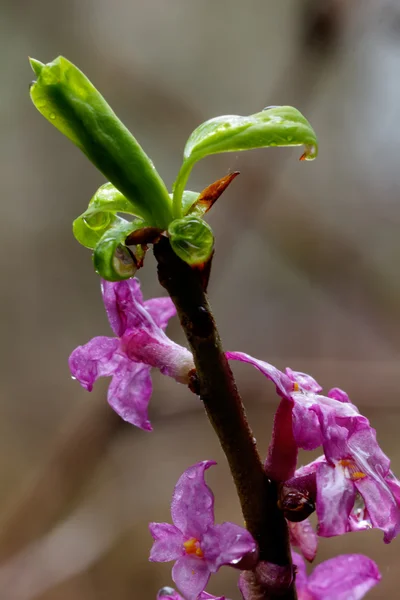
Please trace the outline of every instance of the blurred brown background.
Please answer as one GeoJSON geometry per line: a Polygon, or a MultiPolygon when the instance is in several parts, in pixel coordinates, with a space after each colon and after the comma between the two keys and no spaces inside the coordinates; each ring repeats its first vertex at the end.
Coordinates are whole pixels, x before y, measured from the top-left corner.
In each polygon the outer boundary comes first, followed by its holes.
{"type": "MultiPolygon", "coordinates": [[[[149,520],[169,520],[169,501],[178,475],[193,462],[214,457],[220,464],[207,476],[216,494],[217,519],[242,521],[227,467],[199,403],[184,388],[155,375],[151,412],[153,435],[122,424],[106,406],[107,381],[100,381],[90,395],[70,378],[66,359],[73,348],[95,335],[110,334],[89,253],[75,242],[71,233],[71,220],[81,213],[103,179],[82,154],[43,119],[29,102],[28,85],[33,76],[27,61],[28,54],[46,63],[62,53],[84,70],[149,153],[169,186],[175,178],[186,138],[201,121],[220,114],[251,114],[270,104],[294,104],[310,119],[320,139],[320,157],[313,163],[298,163],[299,149],[282,149],[216,156],[196,166],[189,187],[198,190],[235,168],[242,172],[216,206],[209,219],[218,240],[209,294],[226,348],[246,351],[277,365],[311,372],[327,390],[334,385],[344,388],[375,425],[382,448],[391,456],[394,470],[400,475],[399,407],[400,257],[400,128],[400,0],[112,0],[0,0],[1,92],[0,96],[2,216],[1,220],[2,330],[0,449],[0,600],[154,600],[159,587],[170,584],[170,566],[147,563],[151,540],[146,528],[149,520]]],[[[379,563],[384,581],[367,597],[397,599],[400,539],[385,547],[379,531],[321,541],[318,561],[345,552],[366,552],[379,563]]],[[[275,401],[273,387],[251,368],[234,366],[261,451],[266,451],[275,401]]],[[[238,600],[236,572],[224,568],[212,580],[208,591],[238,600]]],[[[141,274],[145,296],[161,295],[151,256],[141,274]]],[[[183,341],[176,321],[168,329],[174,339],[183,341]]]]}

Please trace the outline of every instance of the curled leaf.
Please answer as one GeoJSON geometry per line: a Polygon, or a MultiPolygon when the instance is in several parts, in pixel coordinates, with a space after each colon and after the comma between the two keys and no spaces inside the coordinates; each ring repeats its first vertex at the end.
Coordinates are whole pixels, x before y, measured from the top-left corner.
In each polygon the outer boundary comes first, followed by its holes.
{"type": "Polygon", "coordinates": [[[133,232],[146,226],[142,221],[128,222],[120,218],[120,222],[108,229],[97,244],[94,250],[93,258],[95,270],[100,276],[109,281],[118,281],[130,278],[135,274],[136,270],[142,266],[144,258],[145,250],[140,244],[132,249],[128,248],[125,244],[125,239],[133,232]]]}
{"type": "Polygon", "coordinates": [[[179,257],[190,265],[195,266],[203,264],[212,257],[214,242],[214,238],[212,230],[208,224],[200,218],[193,216],[188,216],[181,219],[174,220],[169,226],[168,231],[171,245],[174,251],[179,257]]]}
{"type": "Polygon", "coordinates": [[[31,64],[38,80],[31,86],[30,92],[33,103],[45,118],[82,150],[93,163],[132,205],[132,212],[146,219],[151,225],[166,228],[172,217],[171,201],[164,183],[156,171],[152,162],[132,135],[115,114],[105,100],[84,74],[74,65],[63,57],[58,57],[52,63],[44,64],[32,59],[31,64]]]}
{"type": "Polygon", "coordinates": [[[75,237],[79,243],[88,248],[93,249],[107,230],[111,227],[125,221],[116,215],[117,212],[129,214],[133,214],[133,205],[110,183],[106,183],[100,187],[92,198],[86,211],[73,222],[73,232],[75,237]]]}
{"type": "Polygon", "coordinates": [[[301,159],[312,160],[317,156],[317,139],[314,131],[309,123],[297,109],[289,106],[273,106],[251,116],[245,116],[230,115],[217,117],[207,121],[194,130],[187,142],[184,152],[184,161],[175,183],[173,200],[175,216],[180,216],[182,212],[181,203],[182,195],[193,165],[201,159],[212,154],[226,152],[234,152],[264,147],[285,146],[299,146],[304,145],[305,149],[301,159]]]}

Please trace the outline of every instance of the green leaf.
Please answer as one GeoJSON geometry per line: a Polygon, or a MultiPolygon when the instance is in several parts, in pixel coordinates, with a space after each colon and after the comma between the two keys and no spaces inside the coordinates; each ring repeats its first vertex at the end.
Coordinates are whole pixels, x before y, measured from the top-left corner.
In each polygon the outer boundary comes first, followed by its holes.
{"type": "Polygon", "coordinates": [[[98,189],[96,193],[92,198],[86,211],[73,222],[73,232],[76,239],[84,246],[88,248],[93,249],[105,232],[112,226],[124,220],[115,215],[118,212],[132,214],[134,209],[131,203],[110,183],[106,183],[98,189]]]}
{"type": "MultiPolygon", "coordinates": [[[[183,192],[182,199],[182,209],[183,215],[186,215],[191,209],[198,199],[200,195],[198,192],[188,191],[190,190],[186,190],[183,192]]],[[[171,199],[172,198],[172,194],[170,194],[171,199]]]]}
{"type": "Polygon", "coordinates": [[[194,130],[187,142],[184,152],[184,161],[175,183],[173,198],[175,217],[182,215],[182,194],[194,163],[211,154],[226,152],[234,152],[264,147],[279,146],[306,146],[301,160],[313,160],[317,155],[317,139],[314,131],[309,123],[297,109],[289,106],[269,107],[258,113],[247,117],[233,115],[221,116],[207,121],[194,130]]]}
{"type": "Polygon", "coordinates": [[[168,231],[171,245],[175,253],[183,260],[192,266],[203,264],[211,257],[213,250],[214,242],[214,238],[212,230],[208,224],[200,218],[192,216],[188,216],[181,219],[174,220],[169,226],[168,231]]]}
{"type": "Polygon", "coordinates": [[[138,262],[142,263],[144,252],[141,247],[137,247],[134,251],[129,250],[125,245],[125,240],[130,233],[147,226],[141,221],[129,222],[121,219],[118,223],[114,225],[106,231],[97,244],[94,250],[93,258],[95,270],[100,276],[109,281],[118,281],[131,278],[135,273],[138,267],[138,262]]]}
{"type": "Polygon", "coordinates": [[[117,117],[105,100],[83,73],[65,58],[59,57],[52,62],[45,65],[31,58],[31,65],[38,79],[30,88],[31,100],[44,117],[79,147],[94,164],[106,177],[132,204],[132,212],[146,219],[149,224],[166,229],[172,218],[172,210],[171,201],[164,183],[156,171],[152,162],[132,135],[117,117]]]}

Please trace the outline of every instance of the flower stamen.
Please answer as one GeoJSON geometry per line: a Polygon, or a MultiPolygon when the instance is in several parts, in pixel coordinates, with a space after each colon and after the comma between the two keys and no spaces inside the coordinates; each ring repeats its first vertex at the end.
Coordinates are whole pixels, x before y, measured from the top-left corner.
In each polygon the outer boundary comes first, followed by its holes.
{"type": "Polygon", "coordinates": [[[349,459],[343,459],[339,461],[339,465],[343,467],[346,471],[346,473],[352,481],[362,479],[366,477],[366,474],[359,470],[357,466],[353,460],[349,459]]]}
{"type": "Polygon", "coordinates": [[[202,551],[200,545],[199,541],[195,538],[190,538],[190,539],[183,543],[184,548],[187,554],[193,554],[201,558],[204,556],[202,551]]]}

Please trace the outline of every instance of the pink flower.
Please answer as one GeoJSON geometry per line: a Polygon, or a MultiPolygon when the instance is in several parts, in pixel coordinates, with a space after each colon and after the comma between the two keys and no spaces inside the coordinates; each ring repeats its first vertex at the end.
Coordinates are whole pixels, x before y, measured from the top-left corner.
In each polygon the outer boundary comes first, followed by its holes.
{"type": "Polygon", "coordinates": [[[209,461],[203,461],[187,469],[179,479],[174,490],[171,506],[171,513],[173,525],[165,523],[151,523],[149,528],[154,540],[150,555],[150,561],[161,562],[176,561],[172,570],[172,578],[187,600],[196,600],[204,590],[209,580],[211,573],[215,573],[222,565],[236,565],[246,556],[251,555],[256,556],[257,546],[251,535],[247,530],[232,523],[226,522],[219,525],[214,525],[214,498],[212,492],[205,482],[204,476],[205,470],[216,463],[209,461]]]}
{"type": "Polygon", "coordinates": [[[72,375],[90,392],[97,378],[103,376],[111,376],[112,380],[108,390],[108,401],[112,408],[125,420],[145,430],[152,430],[151,425],[148,419],[147,409],[152,390],[150,374],[151,367],[156,367],[165,375],[172,377],[180,383],[189,384],[189,373],[194,367],[192,355],[187,349],[176,344],[167,337],[164,332],[170,318],[176,314],[175,308],[170,298],[153,298],[144,303],[138,279],[131,279],[126,281],[114,282],[102,281],[101,287],[104,303],[110,324],[116,337],[95,337],[86,344],[75,349],[70,356],[69,364],[72,375]]]}
{"type": "Polygon", "coordinates": [[[332,436],[325,440],[324,449],[325,455],[296,471],[296,477],[304,483],[313,481],[309,478],[314,474],[315,480],[311,487],[316,486],[316,509],[319,522],[318,535],[325,537],[340,535],[349,531],[371,528],[380,528],[384,533],[384,541],[388,544],[400,531],[400,483],[390,470],[390,460],[382,451],[377,443],[375,430],[363,424],[356,423],[352,430],[347,429],[339,435],[332,427],[332,436]]]}
{"type": "Polygon", "coordinates": [[[400,483],[390,471],[390,461],[380,448],[376,440],[376,433],[367,420],[349,400],[347,394],[335,387],[325,396],[321,394],[321,386],[307,374],[295,372],[289,369],[284,373],[269,364],[241,353],[228,353],[228,358],[250,363],[276,384],[277,392],[282,399],[275,416],[273,435],[265,467],[268,474],[273,480],[286,482],[282,489],[297,490],[312,502],[316,502],[316,509],[319,520],[318,534],[327,537],[370,527],[379,528],[384,531],[384,542],[390,542],[400,531],[400,483]],[[294,473],[297,456],[297,447],[312,451],[319,446],[323,446],[324,456],[294,473]]]}
{"type": "MultiPolygon", "coordinates": [[[[169,587],[165,587],[158,591],[157,600],[186,600],[173,589],[169,587]]],[[[198,600],[228,600],[223,596],[217,597],[206,592],[201,592],[199,596],[198,595],[198,600]]]]}
{"type": "MultiPolygon", "coordinates": [[[[276,439],[281,442],[282,453],[285,446],[293,446],[292,435],[297,447],[307,450],[313,450],[322,445],[326,437],[331,434],[326,425],[335,426],[341,424],[344,420],[368,423],[367,419],[360,414],[356,406],[351,403],[346,394],[337,388],[330,391],[327,396],[320,394],[322,388],[312,377],[306,374],[286,369],[286,373],[281,372],[270,364],[240,352],[228,352],[226,358],[248,363],[255,367],[265,376],[275,384],[277,393],[281,398],[287,424],[291,419],[291,427],[285,427],[286,433],[284,441],[278,431],[283,429],[282,418],[279,424],[276,439]],[[327,423],[328,415],[335,417],[327,423]],[[319,419],[321,414],[325,419],[319,419]]],[[[293,454],[286,456],[285,461],[288,469],[293,469],[295,461],[293,454]]]]}
{"type": "Polygon", "coordinates": [[[342,555],[328,560],[315,567],[311,575],[307,577],[305,564],[302,556],[292,552],[293,562],[297,569],[296,580],[296,586],[299,600],[359,600],[382,579],[376,564],[366,556],[356,554],[342,555]]]}

